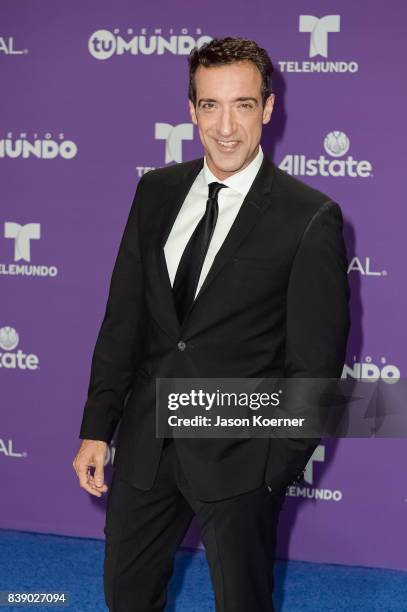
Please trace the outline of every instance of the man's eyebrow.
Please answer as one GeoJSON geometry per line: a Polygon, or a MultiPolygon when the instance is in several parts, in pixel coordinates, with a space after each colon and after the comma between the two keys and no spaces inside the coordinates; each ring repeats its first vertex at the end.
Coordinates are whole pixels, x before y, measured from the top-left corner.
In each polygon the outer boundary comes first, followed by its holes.
{"type": "Polygon", "coordinates": [[[256,103],[258,103],[258,100],[256,98],[252,97],[240,97],[235,100],[236,101],[252,101],[256,103]]]}
{"type": "Polygon", "coordinates": [[[216,102],[216,100],[214,99],[206,98],[202,98],[198,100],[198,105],[199,105],[204,102],[216,102]]]}
{"type": "MultiPolygon", "coordinates": [[[[233,102],[248,101],[252,101],[256,103],[258,103],[257,99],[253,97],[239,97],[232,101],[235,101],[233,102]]],[[[216,103],[217,101],[216,99],[206,98],[200,98],[198,102],[198,106],[202,103],[208,102],[212,103],[216,103]]]]}

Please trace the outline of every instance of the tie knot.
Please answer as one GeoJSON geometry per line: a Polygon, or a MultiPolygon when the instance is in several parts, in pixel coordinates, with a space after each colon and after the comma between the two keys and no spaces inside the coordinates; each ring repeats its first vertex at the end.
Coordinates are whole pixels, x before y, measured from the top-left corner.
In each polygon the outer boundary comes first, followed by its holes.
{"type": "Polygon", "coordinates": [[[227,188],[228,186],[218,182],[210,182],[208,186],[208,198],[211,199],[217,199],[218,192],[224,187],[227,188]]]}

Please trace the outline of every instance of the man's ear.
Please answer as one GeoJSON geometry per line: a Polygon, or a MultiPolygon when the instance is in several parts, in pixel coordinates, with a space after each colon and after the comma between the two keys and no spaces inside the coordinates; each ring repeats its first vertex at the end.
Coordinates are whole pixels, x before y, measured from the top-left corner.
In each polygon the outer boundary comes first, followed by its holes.
{"type": "Polygon", "coordinates": [[[269,96],[266,100],[263,110],[262,123],[266,124],[270,121],[273,110],[275,99],[275,94],[271,93],[269,96]]]}
{"type": "Polygon", "coordinates": [[[197,124],[197,119],[195,109],[193,102],[189,99],[188,100],[189,109],[192,121],[196,126],[197,124]]]}

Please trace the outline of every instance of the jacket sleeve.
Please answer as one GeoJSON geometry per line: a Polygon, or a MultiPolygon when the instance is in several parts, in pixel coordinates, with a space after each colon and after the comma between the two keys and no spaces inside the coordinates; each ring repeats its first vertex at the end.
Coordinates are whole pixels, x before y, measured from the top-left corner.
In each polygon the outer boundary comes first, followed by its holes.
{"type": "Polygon", "coordinates": [[[133,375],[141,354],[143,321],[143,276],[139,238],[140,228],[140,206],[143,196],[144,182],[142,177],[138,184],[118,251],[111,279],[107,303],[103,320],[97,338],[93,353],[87,399],[85,404],[79,437],[83,439],[90,439],[110,442],[123,410],[125,399],[130,388],[133,375]]]}
{"type": "MultiPolygon", "coordinates": [[[[309,398],[316,398],[313,390],[320,389],[323,379],[340,379],[344,365],[347,341],[350,326],[349,303],[350,292],[347,275],[347,254],[342,232],[343,220],[340,206],[331,200],[320,207],[306,227],[295,256],[288,282],[286,310],[286,340],[285,383],[292,391],[286,398],[288,412],[296,413],[295,403],[299,402],[309,410],[318,409],[309,398]],[[318,379],[313,382],[309,379],[318,379]]],[[[281,492],[292,482],[300,479],[308,461],[322,438],[285,438],[271,437],[266,475],[266,480],[273,490],[281,492]]]]}

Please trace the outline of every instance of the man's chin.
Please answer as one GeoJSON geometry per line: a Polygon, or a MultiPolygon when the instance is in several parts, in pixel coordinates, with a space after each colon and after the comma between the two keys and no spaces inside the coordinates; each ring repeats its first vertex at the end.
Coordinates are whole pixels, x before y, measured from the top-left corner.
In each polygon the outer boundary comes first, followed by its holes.
{"type": "Polygon", "coordinates": [[[241,155],[221,155],[217,154],[211,156],[211,160],[212,164],[218,172],[224,173],[239,172],[244,165],[245,161],[241,155]]]}

